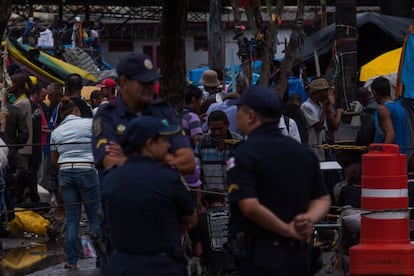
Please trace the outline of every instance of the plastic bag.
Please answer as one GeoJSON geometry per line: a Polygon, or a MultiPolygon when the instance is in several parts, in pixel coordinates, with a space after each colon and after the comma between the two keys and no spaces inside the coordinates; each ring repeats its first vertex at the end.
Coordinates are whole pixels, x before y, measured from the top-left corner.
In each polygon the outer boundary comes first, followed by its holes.
{"type": "Polygon", "coordinates": [[[89,236],[85,235],[84,235],[82,236],[81,237],[81,243],[83,251],[84,257],[87,258],[95,258],[97,257],[95,249],[89,236]]]}
{"type": "Polygon", "coordinates": [[[10,221],[8,226],[10,233],[14,235],[18,235],[24,232],[28,232],[36,234],[40,236],[45,236],[50,225],[50,221],[46,219],[37,213],[28,210],[24,211],[20,208],[15,208],[15,218],[11,221],[10,221]]]}

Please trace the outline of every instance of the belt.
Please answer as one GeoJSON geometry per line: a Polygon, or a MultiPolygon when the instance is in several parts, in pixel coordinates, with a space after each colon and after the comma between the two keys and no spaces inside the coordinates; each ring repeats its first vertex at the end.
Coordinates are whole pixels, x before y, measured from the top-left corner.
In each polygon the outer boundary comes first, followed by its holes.
{"type": "Polygon", "coordinates": [[[115,249],[114,252],[122,255],[134,257],[140,257],[138,256],[145,257],[166,256],[178,262],[186,262],[186,260],[184,252],[182,248],[181,247],[177,247],[168,251],[162,251],[156,252],[158,251],[152,252],[130,252],[120,251],[115,249]]]}
{"type": "Polygon", "coordinates": [[[59,164],[59,169],[63,169],[78,168],[95,168],[95,167],[94,163],[86,162],[67,162],[59,164]]]}

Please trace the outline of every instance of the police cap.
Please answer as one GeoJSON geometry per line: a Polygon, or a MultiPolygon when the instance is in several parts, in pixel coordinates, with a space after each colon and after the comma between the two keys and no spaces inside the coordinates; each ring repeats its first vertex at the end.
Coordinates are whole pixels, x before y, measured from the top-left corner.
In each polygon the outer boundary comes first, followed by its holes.
{"type": "Polygon", "coordinates": [[[264,116],[271,118],[275,118],[280,115],[281,111],[281,102],[279,98],[274,91],[268,88],[260,86],[251,86],[244,91],[240,97],[234,100],[230,101],[230,104],[237,105],[244,105],[249,107],[258,113],[264,116]]]}
{"type": "Polygon", "coordinates": [[[152,82],[158,80],[160,77],[155,70],[152,62],[148,56],[144,54],[138,53],[133,53],[127,55],[121,59],[117,66],[116,70],[119,77],[124,76],[130,79],[136,80],[140,82],[152,82]]]}
{"type": "Polygon", "coordinates": [[[146,141],[149,139],[155,138],[159,136],[166,136],[171,135],[177,133],[180,129],[180,127],[176,125],[169,125],[167,120],[163,120],[157,117],[144,115],[130,121],[128,124],[124,133],[124,141],[125,146],[129,149],[138,149],[145,145],[146,141]]]}

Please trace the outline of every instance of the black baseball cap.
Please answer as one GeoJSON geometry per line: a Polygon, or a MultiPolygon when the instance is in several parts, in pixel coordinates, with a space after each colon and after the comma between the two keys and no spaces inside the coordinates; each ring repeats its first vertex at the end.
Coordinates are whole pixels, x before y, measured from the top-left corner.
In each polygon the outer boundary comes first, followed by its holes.
{"type": "Polygon", "coordinates": [[[152,139],[161,136],[167,136],[175,134],[180,131],[180,126],[176,125],[170,125],[167,120],[152,116],[143,115],[138,117],[134,119],[129,122],[124,133],[124,144],[129,148],[137,149],[141,147],[145,144],[148,139],[152,139]]]}
{"type": "Polygon", "coordinates": [[[260,86],[251,86],[245,90],[239,98],[230,101],[229,103],[233,105],[244,105],[249,107],[258,113],[264,116],[271,118],[275,118],[280,115],[281,111],[281,102],[279,98],[274,91],[268,88],[260,86]]]}

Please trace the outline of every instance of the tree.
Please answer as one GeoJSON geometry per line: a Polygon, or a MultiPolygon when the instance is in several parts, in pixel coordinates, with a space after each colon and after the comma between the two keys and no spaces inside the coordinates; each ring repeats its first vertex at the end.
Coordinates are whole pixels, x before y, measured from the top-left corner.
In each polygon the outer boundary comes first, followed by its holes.
{"type": "Polygon", "coordinates": [[[161,23],[160,46],[160,52],[161,74],[166,78],[161,78],[160,95],[162,97],[169,103],[181,114],[184,100],[184,95],[187,83],[186,75],[185,52],[185,38],[184,40],[186,22],[188,9],[188,0],[164,0],[161,23]]]}
{"type": "Polygon", "coordinates": [[[275,39],[277,32],[277,27],[281,22],[281,17],[284,5],[284,0],[277,0],[276,8],[272,10],[273,0],[266,0],[266,7],[270,20],[269,24],[265,23],[262,17],[260,1],[254,0],[231,0],[233,10],[235,26],[235,38],[238,42],[239,50],[238,54],[241,60],[241,69],[243,73],[243,77],[247,85],[251,85],[251,75],[252,71],[251,66],[251,62],[257,59],[262,61],[261,75],[259,85],[267,86],[269,82],[271,63],[274,53],[275,43],[275,39]],[[244,35],[244,26],[241,25],[239,8],[241,7],[245,9],[251,32],[254,38],[249,41],[244,35]],[[252,41],[254,41],[254,51],[252,48],[252,41]]]}
{"type": "Polygon", "coordinates": [[[305,36],[303,29],[303,18],[304,14],[305,0],[298,0],[297,10],[296,17],[294,24],[292,27],[292,33],[287,47],[285,50],[285,56],[281,63],[279,81],[275,88],[277,94],[282,98],[288,87],[288,78],[291,74],[293,64],[296,59],[297,48],[303,44],[305,36]]]}
{"type": "MultiPolygon", "coordinates": [[[[239,48],[239,54],[242,64],[241,69],[243,73],[247,72],[250,74],[243,74],[247,84],[251,85],[251,77],[246,77],[251,75],[250,63],[252,60],[250,57],[249,48],[246,42],[243,31],[240,27],[239,5],[245,9],[246,13],[255,42],[256,49],[254,58],[258,58],[262,60],[261,75],[259,85],[268,86],[272,59],[274,55],[275,41],[277,33],[277,26],[280,25],[284,6],[284,0],[277,0],[275,8],[272,11],[273,0],[266,0],[266,5],[270,20],[270,25],[265,24],[262,18],[260,8],[260,1],[254,0],[239,0],[241,1],[232,0],[232,4],[236,29],[235,30],[239,48]]],[[[291,70],[296,57],[297,48],[303,43],[305,35],[303,29],[303,20],[305,0],[298,0],[298,8],[295,22],[292,28],[292,34],[287,48],[285,52],[285,57],[281,63],[279,80],[275,88],[277,94],[282,98],[288,86],[288,78],[291,73],[291,70]]]]}
{"type": "Polygon", "coordinates": [[[284,5],[284,0],[277,0],[277,5],[276,3],[275,9],[272,10],[272,0],[266,0],[267,11],[269,15],[270,21],[270,25],[268,29],[267,36],[265,40],[265,46],[261,55],[262,59],[262,65],[260,82],[259,84],[263,86],[267,86],[269,82],[270,73],[271,69],[271,62],[274,55],[275,43],[277,32],[277,28],[281,23],[281,19],[283,11],[284,5]]]}
{"type": "Polygon", "coordinates": [[[217,68],[223,70],[224,68],[223,39],[221,13],[221,0],[210,0],[210,9],[208,36],[209,36],[208,43],[208,63],[211,68],[217,68]]]}
{"type": "Polygon", "coordinates": [[[1,9],[0,18],[0,33],[3,35],[6,29],[11,13],[11,7],[12,1],[10,0],[0,0],[0,11],[1,9]]]}
{"type": "Polygon", "coordinates": [[[241,25],[241,20],[239,8],[239,4],[237,0],[231,0],[232,7],[234,19],[235,30],[235,34],[234,38],[237,42],[239,48],[238,55],[241,61],[240,72],[242,72],[241,76],[247,86],[247,87],[251,85],[252,81],[252,77],[251,76],[252,72],[250,64],[250,56],[247,43],[247,39],[244,34],[245,26],[241,25]]]}

